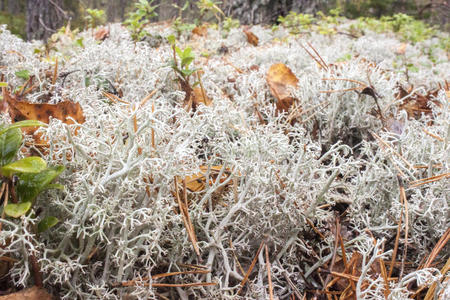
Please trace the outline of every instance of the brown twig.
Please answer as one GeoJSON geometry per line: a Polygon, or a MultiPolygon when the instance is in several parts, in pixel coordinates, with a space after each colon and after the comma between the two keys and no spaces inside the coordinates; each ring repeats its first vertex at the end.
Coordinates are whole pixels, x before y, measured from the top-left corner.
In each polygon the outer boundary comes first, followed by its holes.
{"type": "Polygon", "coordinates": [[[268,248],[267,244],[265,244],[265,255],[268,279],[269,290],[269,294],[270,300],[274,300],[273,291],[272,281],[271,276],[271,270],[269,257],[268,248]]]}
{"type": "MultiPolygon", "coordinates": [[[[180,213],[182,216],[185,227],[188,234],[188,236],[193,246],[194,250],[197,255],[197,256],[200,262],[201,260],[200,253],[197,244],[197,240],[195,234],[192,227],[192,223],[190,222],[189,215],[187,212],[187,206],[185,209],[179,195],[177,179],[178,178],[174,177],[174,183],[176,198],[178,205],[179,205],[180,213]]],[[[185,186],[185,179],[183,182],[184,188],[185,186]]]]}
{"type": "Polygon", "coordinates": [[[409,183],[409,187],[416,187],[429,183],[441,180],[442,179],[448,177],[450,177],[450,172],[449,172],[447,173],[446,173],[430,177],[413,181],[409,183]]]}
{"type": "Polygon", "coordinates": [[[409,217],[408,204],[402,179],[398,176],[397,178],[399,183],[400,195],[400,200],[404,207],[405,223],[405,227],[404,244],[402,260],[401,268],[399,276],[399,280],[403,277],[404,269],[407,253],[408,243],[409,223],[409,217]]]}
{"type": "Polygon", "coordinates": [[[230,237],[229,242],[230,248],[232,252],[234,258],[242,275],[246,274],[245,273],[245,272],[240,263],[237,256],[233,246],[231,238],[230,237]]]}
{"type": "Polygon", "coordinates": [[[401,211],[400,214],[398,222],[397,231],[395,240],[394,247],[391,260],[389,269],[388,278],[391,278],[392,276],[393,270],[395,265],[395,261],[397,254],[399,243],[400,236],[401,232],[402,222],[402,217],[403,215],[401,211]]]}
{"type": "Polygon", "coordinates": [[[243,289],[245,285],[248,280],[249,276],[253,269],[255,265],[258,258],[259,254],[263,247],[265,243],[265,238],[261,243],[253,259],[249,268],[245,274],[240,284],[241,287],[238,292],[237,295],[239,295],[243,289]]]}

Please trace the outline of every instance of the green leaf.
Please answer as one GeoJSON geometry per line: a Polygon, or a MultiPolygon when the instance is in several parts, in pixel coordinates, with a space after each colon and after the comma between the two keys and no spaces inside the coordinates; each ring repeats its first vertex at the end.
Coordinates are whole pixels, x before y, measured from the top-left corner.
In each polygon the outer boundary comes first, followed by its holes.
{"type": "Polygon", "coordinates": [[[24,121],[17,122],[10,125],[5,128],[0,129],[0,135],[2,135],[9,130],[15,129],[16,128],[29,127],[48,126],[48,125],[42,122],[35,120],[22,120],[24,121]]]}
{"type": "Polygon", "coordinates": [[[22,159],[8,164],[4,166],[0,169],[2,174],[7,177],[9,177],[13,174],[18,173],[38,173],[46,169],[47,165],[43,159],[39,157],[27,157],[22,159]]]}
{"type": "Polygon", "coordinates": [[[169,35],[167,38],[168,41],[170,45],[174,45],[176,40],[175,36],[173,35],[169,35]]]}
{"type": "Polygon", "coordinates": [[[31,208],[32,204],[31,202],[24,202],[20,203],[11,203],[7,205],[6,206],[4,211],[6,214],[7,215],[14,218],[17,218],[27,213],[30,208],[31,208]]]}
{"type": "Polygon", "coordinates": [[[29,71],[25,69],[21,70],[20,70],[16,72],[15,73],[16,76],[25,80],[28,80],[30,77],[29,71]]]}
{"type": "Polygon", "coordinates": [[[0,82],[0,87],[7,87],[8,85],[8,83],[6,82],[0,82]]]}
{"type": "Polygon", "coordinates": [[[64,185],[58,184],[48,184],[46,187],[46,189],[56,189],[63,190],[65,189],[64,185]]]}
{"type": "Polygon", "coordinates": [[[175,50],[178,56],[181,58],[183,57],[183,53],[181,49],[179,47],[175,47],[175,50]]]}
{"type": "Polygon", "coordinates": [[[10,163],[15,157],[22,143],[22,133],[18,128],[6,131],[5,133],[0,135],[0,167],[10,163]]]}
{"type": "Polygon", "coordinates": [[[53,216],[49,216],[47,217],[46,217],[38,223],[38,232],[40,233],[45,231],[52,227],[54,227],[59,221],[59,219],[53,216]]]}
{"type": "Polygon", "coordinates": [[[181,61],[181,65],[184,66],[188,67],[193,61],[194,59],[194,57],[184,57],[181,61]]]}
{"type": "Polygon", "coordinates": [[[34,201],[36,198],[43,190],[53,188],[64,189],[64,186],[59,185],[55,185],[49,184],[65,170],[64,166],[57,166],[55,167],[50,167],[38,173],[32,174],[18,174],[19,180],[16,187],[16,192],[21,202],[30,201],[34,201]]]}

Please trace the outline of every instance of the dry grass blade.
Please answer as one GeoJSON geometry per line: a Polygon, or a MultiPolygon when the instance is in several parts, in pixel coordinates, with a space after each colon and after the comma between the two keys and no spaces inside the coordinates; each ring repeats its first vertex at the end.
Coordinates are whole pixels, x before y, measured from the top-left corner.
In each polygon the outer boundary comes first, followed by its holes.
{"type": "Polygon", "coordinates": [[[317,52],[312,46],[309,42],[308,44],[317,55],[319,58],[319,59],[314,56],[306,47],[301,44],[300,45],[308,54],[319,66],[325,70],[328,70],[328,66],[327,65],[320,56],[317,52]]]}
{"type": "Polygon", "coordinates": [[[267,244],[265,244],[265,255],[267,271],[268,278],[269,294],[270,300],[273,300],[274,298],[273,294],[273,290],[271,274],[271,269],[269,257],[268,248],[267,244]]]}
{"type": "Polygon", "coordinates": [[[316,49],[313,47],[311,43],[307,41],[308,46],[312,49],[317,56],[325,67],[327,69],[328,69],[328,65],[323,59],[316,49]]]}
{"type": "Polygon", "coordinates": [[[446,173],[430,177],[422,179],[417,180],[409,183],[409,187],[416,187],[433,182],[438,181],[444,178],[450,177],[450,172],[449,172],[447,173],[446,173]]]}
{"type": "Polygon", "coordinates": [[[402,222],[402,213],[400,213],[397,229],[396,236],[395,240],[394,247],[391,260],[389,269],[388,278],[391,278],[395,264],[395,261],[397,254],[399,243],[400,236],[401,232],[402,222]]]}
{"type": "Polygon", "coordinates": [[[245,274],[240,284],[241,287],[238,292],[237,295],[239,295],[242,291],[245,285],[248,280],[249,276],[253,269],[255,265],[259,254],[263,247],[265,243],[265,240],[263,240],[260,245],[253,259],[249,268],[245,274]]]}
{"type": "Polygon", "coordinates": [[[382,277],[384,282],[384,293],[385,299],[387,299],[391,292],[389,286],[389,279],[388,279],[386,267],[384,262],[383,259],[378,259],[382,277]]]}
{"type": "Polygon", "coordinates": [[[158,89],[155,89],[141,101],[139,105],[139,108],[142,108],[153,96],[157,93],[158,89]]]}
{"type": "MultiPolygon", "coordinates": [[[[438,283],[434,282],[429,289],[426,294],[424,300],[429,300],[436,299],[435,296],[435,291],[438,283]]],[[[449,258],[446,263],[444,267],[441,270],[441,274],[447,274],[450,270],[450,258],[449,258]]],[[[443,281],[448,281],[449,279],[448,275],[447,277],[444,277],[443,281]]],[[[441,299],[440,297],[439,299],[441,299]]]]}
{"type": "Polygon", "coordinates": [[[428,135],[436,139],[441,142],[444,142],[444,139],[441,137],[437,135],[430,132],[423,128],[422,131],[428,135]]]}
{"type": "Polygon", "coordinates": [[[407,254],[408,244],[409,223],[409,217],[408,204],[404,187],[402,179],[399,177],[397,177],[399,183],[400,195],[400,200],[404,207],[405,223],[405,224],[404,247],[403,252],[401,268],[399,278],[401,279],[403,276],[405,263],[407,254]]]}
{"type": "Polygon", "coordinates": [[[58,58],[56,58],[54,70],[52,80],[52,85],[55,85],[58,75],[58,58]]]}
{"type": "Polygon", "coordinates": [[[442,249],[448,242],[450,239],[450,228],[448,228],[444,234],[439,240],[433,249],[423,267],[423,268],[427,268],[431,266],[431,264],[442,249]]]}
{"type": "Polygon", "coordinates": [[[154,283],[150,284],[148,283],[144,283],[143,286],[162,287],[200,287],[217,285],[217,283],[213,282],[207,283],[209,282],[202,282],[198,283],[191,283],[177,284],[159,283],[154,283]]]}
{"type": "MultiPolygon", "coordinates": [[[[197,244],[197,240],[193,228],[192,224],[190,221],[189,215],[187,211],[187,207],[184,207],[179,195],[177,179],[178,178],[174,177],[174,185],[177,203],[178,203],[179,207],[188,236],[193,246],[194,250],[197,255],[198,258],[201,262],[201,258],[199,249],[197,244]]],[[[184,189],[185,187],[185,181],[183,181],[184,189]]]]}
{"type": "Polygon", "coordinates": [[[408,167],[408,168],[412,169],[413,168],[412,164],[407,161],[404,157],[397,152],[388,144],[375,133],[371,131],[370,132],[373,137],[377,139],[381,145],[388,149],[395,155],[401,159],[408,167]]]}
{"type": "Polygon", "coordinates": [[[123,100],[117,96],[113,94],[106,92],[102,92],[103,95],[110,100],[115,103],[120,102],[125,104],[130,105],[130,103],[124,100],[123,100]]]}
{"type": "Polygon", "coordinates": [[[244,268],[243,270],[242,266],[239,261],[233,246],[231,238],[230,237],[229,242],[230,248],[232,252],[234,258],[242,275],[246,274],[245,273],[244,268]]]}

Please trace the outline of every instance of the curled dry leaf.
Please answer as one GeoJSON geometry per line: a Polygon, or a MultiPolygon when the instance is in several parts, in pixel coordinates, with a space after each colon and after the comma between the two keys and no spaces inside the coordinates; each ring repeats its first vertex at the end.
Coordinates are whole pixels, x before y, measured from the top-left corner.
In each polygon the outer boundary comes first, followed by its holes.
{"type": "Polygon", "coordinates": [[[107,27],[100,27],[94,34],[95,41],[96,40],[103,41],[107,38],[109,37],[110,33],[110,29],[107,27]]]}
{"type": "Polygon", "coordinates": [[[397,55],[401,55],[405,54],[407,46],[407,43],[401,43],[399,47],[395,50],[395,52],[397,55]]]}
{"type": "Polygon", "coordinates": [[[402,102],[399,107],[407,112],[409,118],[419,118],[423,114],[427,115],[432,116],[432,103],[438,106],[443,106],[437,101],[433,99],[438,95],[439,89],[431,91],[428,91],[426,95],[423,95],[417,92],[416,92],[411,95],[408,95],[412,92],[413,88],[412,86],[407,90],[400,86],[398,91],[396,95],[396,99],[400,99],[405,98],[402,102]]]}
{"type": "Polygon", "coordinates": [[[259,40],[259,38],[253,33],[247,29],[244,29],[244,32],[247,37],[248,42],[254,46],[258,46],[259,40]]]}
{"type": "Polygon", "coordinates": [[[267,82],[269,86],[271,93],[277,100],[277,111],[287,111],[292,105],[295,99],[292,96],[289,90],[290,87],[297,88],[298,86],[298,80],[291,70],[284,63],[278,63],[271,66],[268,71],[266,77],[267,82]]]}
{"type": "Polygon", "coordinates": [[[207,36],[208,26],[207,24],[204,24],[200,26],[196,26],[192,31],[193,34],[200,36],[205,37],[207,36]]]}
{"type": "MultiPolygon", "coordinates": [[[[206,180],[205,175],[208,170],[208,166],[200,166],[200,172],[190,176],[186,176],[186,186],[188,190],[192,192],[196,192],[204,190],[206,186],[206,180]]],[[[210,185],[216,181],[222,167],[223,166],[219,165],[210,167],[210,185]]],[[[222,175],[222,177],[218,181],[222,182],[229,176],[230,172],[229,170],[225,170],[222,175]]],[[[179,178],[179,182],[181,183],[183,179],[179,178]]]]}
{"type": "MultiPolygon", "coordinates": [[[[50,120],[50,117],[58,119],[67,124],[84,123],[85,120],[82,109],[79,103],[75,103],[70,101],[64,101],[57,104],[37,104],[19,101],[17,96],[10,94],[7,90],[3,94],[5,100],[8,104],[9,115],[14,122],[25,120],[38,120],[48,124],[50,120]]],[[[30,127],[21,129],[28,134],[33,135],[37,128],[30,127]]],[[[36,143],[41,144],[43,143],[39,136],[34,135],[36,143]]]]}

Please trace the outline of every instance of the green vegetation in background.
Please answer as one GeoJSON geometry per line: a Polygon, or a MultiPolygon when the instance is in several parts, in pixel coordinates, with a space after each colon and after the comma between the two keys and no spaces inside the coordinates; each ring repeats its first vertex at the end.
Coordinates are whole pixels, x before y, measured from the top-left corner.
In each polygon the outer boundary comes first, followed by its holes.
{"type": "Polygon", "coordinates": [[[127,18],[124,23],[130,31],[132,39],[136,42],[140,41],[150,34],[144,30],[145,26],[150,23],[151,18],[158,16],[155,11],[157,7],[156,5],[152,5],[153,0],[148,1],[146,0],[140,0],[135,3],[135,10],[129,13],[127,18]]]}
{"type": "Polygon", "coordinates": [[[24,14],[15,15],[6,13],[8,12],[0,12],[0,24],[7,24],[8,28],[11,32],[11,33],[16,35],[24,39],[25,39],[26,35],[26,19],[24,14]]]}

